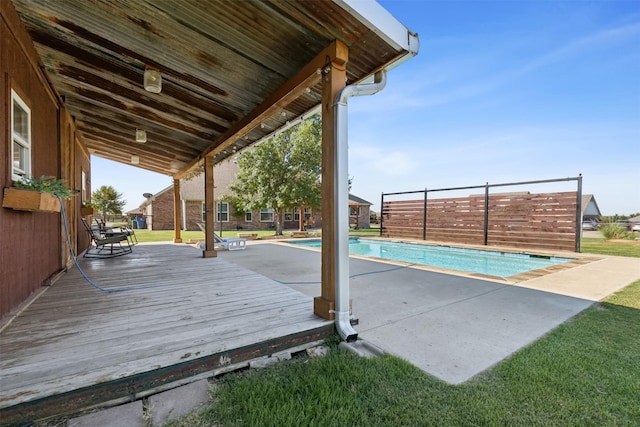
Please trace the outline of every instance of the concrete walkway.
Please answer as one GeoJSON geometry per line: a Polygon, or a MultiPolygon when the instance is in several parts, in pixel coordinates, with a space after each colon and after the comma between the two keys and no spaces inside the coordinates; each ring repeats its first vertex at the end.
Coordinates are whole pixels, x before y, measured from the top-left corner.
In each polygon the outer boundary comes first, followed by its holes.
{"type": "MultiPolygon", "coordinates": [[[[354,316],[361,322],[356,328],[360,337],[388,352],[403,358],[438,378],[453,384],[464,382],[532,342],[597,301],[640,278],[640,258],[604,257],[584,265],[515,284],[454,275],[355,258],[350,258],[351,292],[354,316]]],[[[219,256],[281,282],[310,296],[320,295],[320,252],[279,243],[253,242],[248,250],[240,252],[220,252],[219,256]]]]}

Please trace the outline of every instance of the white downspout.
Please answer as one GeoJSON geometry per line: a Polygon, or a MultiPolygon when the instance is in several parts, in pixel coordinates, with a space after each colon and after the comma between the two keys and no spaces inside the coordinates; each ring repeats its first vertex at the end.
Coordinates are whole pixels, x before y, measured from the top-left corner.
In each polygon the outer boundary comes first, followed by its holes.
{"type": "Polygon", "coordinates": [[[348,160],[348,132],[347,119],[348,115],[347,102],[348,98],[353,96],[372,95],[382,90],[386,84],[386,71],[384,70],[375,73],[374,83],[363,84],[346,86],[336,97],[334,108],[336,112],[335,133],[335,143],[336,165],[334,174],[334,196],[333,211],[336,222],[334,239],[336,243],[334,258],[336,269],[335,275],[336,299],[335,309],[337,330],[342,339],[348,342],[357,341],[357,333],[350,324],[350,313],[349,264],[349,251],[348,160]]]}

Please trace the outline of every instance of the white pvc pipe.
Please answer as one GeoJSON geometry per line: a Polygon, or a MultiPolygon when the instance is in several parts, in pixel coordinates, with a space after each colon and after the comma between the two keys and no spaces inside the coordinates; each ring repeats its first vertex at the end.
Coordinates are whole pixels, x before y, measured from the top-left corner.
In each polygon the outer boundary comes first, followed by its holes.
{"type": "Polygon", "coordinates": [[[333,212],[335,220],[334,238],[336,245],[334,256],[335,265],[336,303],[335,309],[337,330],[342,339],[348,342],[357,341],[357,333],[350,324],[350,316],[349,263],[349,220],[348,165],[348,131],[347,120],[348,116],[347,101],[350,96],[372,95],[382,90],[386,84],[386,70],[375,73],[374,83],[346,86],[336,97],[334,108],[336,112],[335,133],[335,142],[336,164],[334,175],[334,195],[333,212]]]}

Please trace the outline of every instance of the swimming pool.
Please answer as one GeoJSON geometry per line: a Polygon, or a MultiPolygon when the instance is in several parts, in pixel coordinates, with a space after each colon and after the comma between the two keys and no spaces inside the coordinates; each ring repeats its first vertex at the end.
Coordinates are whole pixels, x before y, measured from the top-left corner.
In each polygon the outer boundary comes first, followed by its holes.
{"type": "MultiPolygon", "coordinates": [[[[376,257],[386,259],[468,272],[500,277],[507,277],[533,270],[560,264],[573,260],[569,258],[552,257],[535,255],[442,246],[425,245],[351,238],[349,242],[349,252],[356,255],[376,257]]],[[[289,242],[293,244],[317,248],[321,248],[321,239],[289,242]]]]}

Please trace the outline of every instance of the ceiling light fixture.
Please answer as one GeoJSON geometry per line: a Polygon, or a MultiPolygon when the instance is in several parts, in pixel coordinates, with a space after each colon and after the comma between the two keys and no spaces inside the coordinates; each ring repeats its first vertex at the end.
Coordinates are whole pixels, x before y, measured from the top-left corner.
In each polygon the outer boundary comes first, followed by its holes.
{"type": "Polygon", "coordinates": [[[146,66],[144,74],[144,89],[150,92],[155,93],[160,93],[162,89],[162,77],[159,71],[153,68],[146,66]]]}
{"type": "Polygon", "coordinates": [[[140,143],[144,143],[147,142],[147,135],[145,130],[141,129],[136,129],[135,138],[136,142],[140,143]]]}
{"type": "Polygon", "coordinates": [[[139,164],[139,160],[140,160],[138,155],[132,155],[131,158],[131,164],[139,164]]]}

